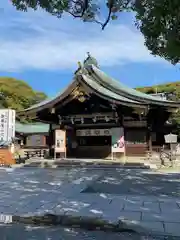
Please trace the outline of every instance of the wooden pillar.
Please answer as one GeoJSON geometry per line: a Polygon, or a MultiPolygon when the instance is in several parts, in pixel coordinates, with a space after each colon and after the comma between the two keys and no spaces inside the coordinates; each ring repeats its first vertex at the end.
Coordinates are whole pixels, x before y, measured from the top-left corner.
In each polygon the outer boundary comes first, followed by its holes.
{"type": "Polygon", "coordinates": [[[152,130],[152,126],[149,124],[148,123],[147,129],[146,138],[148,149],[148,151],[152,153],[152,133],[151,135],[152,130]]]}
{"type": "Polygon", "coordinates": [[[54,139],[54,135],[52,127],[52,124],[50,124],[49,127],[49,139],[48,143],[49,147],[48,145],[49,149],[49,156],[52,157],[53,157],[54,153],[53,152],[54,139]]]}
{"type": "Polygon", "coordinates": [[[77,151],[78,153],[78,148],[76,134],[76,130],[73,126],[71,129],[68,129],[67,134],[67,157],[71,157],[70,158],[74,157],[78,157],[77,151]]]}
{"type": "Polygon", "coordinates": [[[154,117],[153,113],[153,109],[149,109],[146,116],[147,125],[146,134],[146,139],[148,150],[151,154],[152,152],[152,135],[153,121],[154,117]]]}

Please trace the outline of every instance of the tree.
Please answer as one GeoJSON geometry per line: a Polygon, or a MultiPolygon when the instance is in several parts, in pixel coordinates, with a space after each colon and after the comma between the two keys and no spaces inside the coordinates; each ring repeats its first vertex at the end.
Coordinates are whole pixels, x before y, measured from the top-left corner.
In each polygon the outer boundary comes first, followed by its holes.
{"type": "MultiPolygon", "coordinates": [[[[167,93],[167,96],[168,100],[179,101],[180,101],[180,82],[178,81],[176,82],[169,83],[158,85],[157,85],[149,87],[142,87],[135,89],[145,93],[155,93],[157,91],[159,93],[163,93],[163,92],[167,93]],[[155,90],[153,89],[156,89],[156,91],[155,90]]],[[[178,109],[177,111],[172,113],[169,120],[172,122],[175,127],[174,129],[174,133],[179,135],[180,137],[180,110],[178,109]]]]}
{"type": "Polygon", "coordinates": [[[17,111],[22,110],[31,106],[47,98],[46,94],[45,94],[41,92],[34,91],[28,84],[23,81],[12,78],[2,77],[0,79],[0,105],[5,108],[11,108],[17,110],[17,111]]]}
{"type": "Polygon", "coordinates": [[[145,44],[154,56],[158,55],[164,58],[174,64],[178,63],[180,59],[180,33],[179,29],[180,23],[180,0],[106,0],[102,1],[94,0],[12,0],[13,5],[19,10],[26,11],[30,8],[36,10],[40,7],[45,10],[51,14],[56,16],[61,17],[63,13],[68,13],[76,18],[80,18],[84,21],[88,21],[95,22],[101,25],[102,29],[104,29],[110,20],[114,20],[118,18],[118,13],[125,11],[133,11],[135,14],[136,20],[135,24],[145,37],[145,44]],[[105,5],[107,10],[107,16],[105,21],[103,22],[100,21],[100,15],[104,10],[103,1],[105,5]]]}

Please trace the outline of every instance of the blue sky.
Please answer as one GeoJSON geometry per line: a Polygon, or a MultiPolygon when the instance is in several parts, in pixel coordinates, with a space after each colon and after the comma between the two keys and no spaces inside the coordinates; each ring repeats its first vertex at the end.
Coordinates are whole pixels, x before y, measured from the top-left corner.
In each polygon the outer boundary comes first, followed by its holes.
{"type": "Polygon", "coordinates": [[[144,41],[143,37],[133,25],[133,16],[124,14],[120,15],[119,20],[111,22],[103,32],[98,24],[94,24],[84,23],[79,20],[66,16],[61,19],[52,16],[45,12],[39,10],[35,12],[30,10],[26,13],[17,11],[8,0],[1,0],[0,9],[0,76],[8,76],[23,80],[29,83],[34,89],[46,92],[50,96],[54,95],[68,84],[72,79],[73,73],[77,68],[77,62],[81,61],[85,58],[88,51],[98,60],[101,69],[113,77],[132,87],[149,85],[179,80],[180,71],[178,67],[173,66],[164,60],[158,57],[153,57],[148,51],[144,45],[144,41]]]}

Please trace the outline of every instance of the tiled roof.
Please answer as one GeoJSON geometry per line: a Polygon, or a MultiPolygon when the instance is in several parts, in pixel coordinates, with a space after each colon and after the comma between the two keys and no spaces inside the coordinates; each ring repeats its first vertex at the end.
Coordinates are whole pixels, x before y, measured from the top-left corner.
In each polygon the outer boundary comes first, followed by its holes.
{"type": "Polygon", "coordinates": [[[165,100],[159,99],[155,96],[143,93],[127,86],[120,82],[110,77],[102,71],[96,66],[92,64],[92,60],[88,66],[88,61],[85,61],[86,64],[78,69],[75,74],[73,81],[70,86],[53,98],[44,101],[29,108],[25,110],[26,112],[31,111],[39,111],[39,110],[54,106],[54,104],[59,103],[66,97],[69,95],[73,88],[78,82],[82,80],[86,85],[90,86],[92,90],[100,95],[100,97],[104,97],[108,98],[112,100],[118,101],[119,104],[130,105],[133,107],[135,105],[139,107],[146,107],[149,105],[157,105],[166,107],[175,108],[180,107],[180,102],[169,101],[165,100]]]}
{"type": "MultiPolygon", "coordinates": [[[[98,68],[92,65],[89,69],[91,70],[91,77],[95,79],[97,81],[102,85],[111,91],[116,93],[122,96],[124,96],[130,100],[135,100],[139,102],[147,104],[147,103],[161,105],[177,104],[177,103],[177,102],[165,100],[160,99],[155,96],[149,95],[151,94],[146,94],[129,87],[119,81],[116,80],[110,77],[98,68]]],[[[180,107],[180,103],[178,103],[178,104],[180,107]]]]}
{"type": "Polygon", "coordinates": [[[117,100],[121,102],[122,104],[126,105],[130,104],[131,106],[136,105],[136,106],[140,104],[142,106],[143,106],[142,104],[134,100],[129,99],[123,96],[111,91],[108,89],[104,87],[97,82],[93,80],[90,76],[82,75],[83,79],[86,83],[88,85],[93,89],[97,89],[95,90],[102,95],[106,96],[106,98],[108,97],[114,99],[112,100],[117,100]]]}
{"type": "Polygon", "coordinates": [[[30,124],[23,124],[19,122],[16,122],[15,129],[16,132],[29,134],[34,133],[47,133],[49,130],[49,124],[38,123],[30,124]]]}

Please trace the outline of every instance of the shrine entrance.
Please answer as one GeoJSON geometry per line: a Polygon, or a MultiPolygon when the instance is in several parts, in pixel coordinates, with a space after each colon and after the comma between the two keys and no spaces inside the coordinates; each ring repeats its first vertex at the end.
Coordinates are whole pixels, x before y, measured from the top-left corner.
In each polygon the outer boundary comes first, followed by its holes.
{"type": "MultiPolygon", "coordinates": [[[[111,128],[109,129],[77,129],[73,135],[71,130],[71,137],[70,134],[68,138],[69,140],[69,144],[67,144],[67,157],[83,158],[87,159],[92,158],[101,159],[111,159],[112,157],[112,146],[114,142],[114,141],[112,141],[114,138],[112,134],[113,132],[111,128]]],[[[119,133],[117,137],[115,137],[115,142],[117,142],[119,138],[120,140],[120,136],[119,133]]]]}
{"type": "Polygon", "coordinates": [[[76,131],[77,145],[78,145],[76,154],[78,158],[110,158],[111,156],[111,133],[110,129],[82,129],[76,131]]]}

